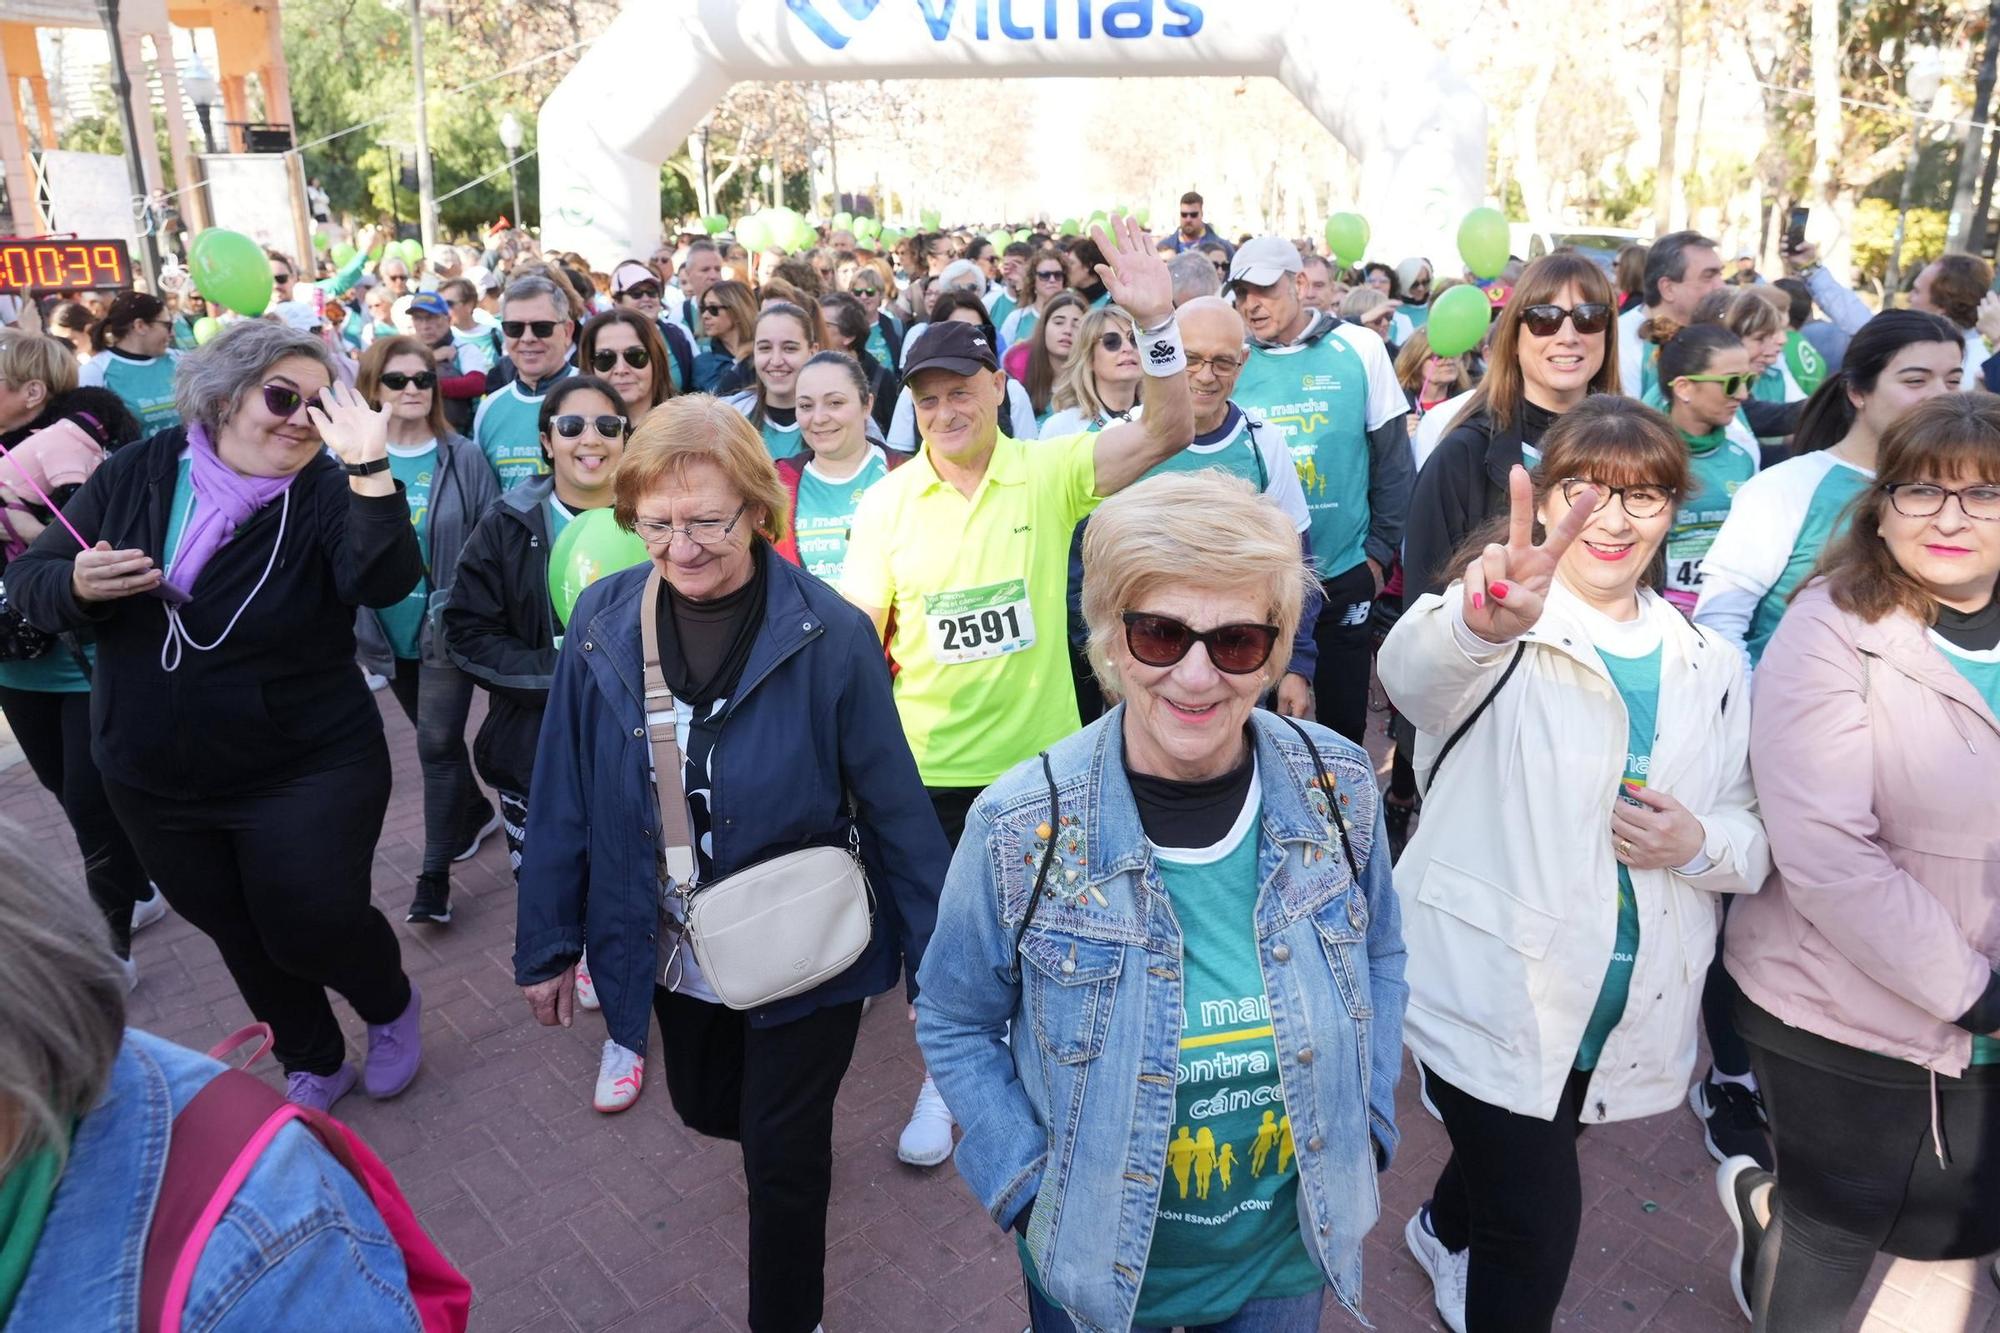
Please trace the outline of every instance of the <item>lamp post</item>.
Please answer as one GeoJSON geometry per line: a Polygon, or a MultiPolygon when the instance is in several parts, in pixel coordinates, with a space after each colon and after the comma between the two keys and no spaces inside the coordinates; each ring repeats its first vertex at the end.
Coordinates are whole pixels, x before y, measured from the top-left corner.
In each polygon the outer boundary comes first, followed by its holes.
{"type": "Polygon", "coordinates": [[[197,54],[194,58],[190,69],[182,81],[182,86],[193,105],[203,134],[206,152],[212,156],[218,152],[212,128],[212,109],[219,95],[218,84],[197,54]]]}
{"type": "Polygon", "coordinates": [[[1921,149],[1921,126],[1926,113],[1936,97],[1942,84],[1944,69],[1937,50],[1925,49],[1918,52],[1906,75],[1906,93],[1910,103],[1911,119],[1911,145],[1900,190],[1897,220],[1887,272],[1885,302],[1893,306],[1901,284],[1901,256],[1921,149]]]}
{"type": "Polygon", "coordinates": [[[518,228],[525,225],[522,217],[516,165],[513,161],[524,140],[522,125],[511,110],[503,114],[497,128],[498,136],[509,157],[508,169],[513,206],[513,224],[518,228]]]}
{"type": "Polygon", "coordinates": [[[120,113],[128,180],[133,196],[133,212],[140,243],[140,257],[149,292],[158,294],[160,261],[154,224],[150,221],[139,222],[142,213],[150,213],[150,192],[147,187],[141,162],[137,123],[131,104],[131,86],[119,28],[120,0],[97,0],[97,11],[106,33],[114,92],[120,113]]]}

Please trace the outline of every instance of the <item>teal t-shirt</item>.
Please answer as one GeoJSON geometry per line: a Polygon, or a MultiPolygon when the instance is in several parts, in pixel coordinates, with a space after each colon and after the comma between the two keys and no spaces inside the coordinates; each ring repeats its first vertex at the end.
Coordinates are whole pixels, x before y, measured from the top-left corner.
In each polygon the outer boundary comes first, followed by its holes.
{"type": "MultiPolygon", "coordinates": [[[[437,456],[435,440],[414,450],[391,445],[389,456],[391,476],[404,486],[411,519],[417,535],[425,566],[429,567],[428,507],[437,456]]],[[[377,613],[393,654],[402,660],[417,658],[431,589],[427,576],[400,602],[377,613]]]]}
{"type": "MultiPolygon", "coordinates": [[[[195,510],[197,501],[191,482],[191,459],[184,454],[178,461],[174,491],[170,503],[169,518],[161,563],[171,581],[172,568],[188,524],[195,510]]],[[[183,586],[183,591],[193,591],[183,586]]]]}
{"type": "Polygon", "coordinates": [[[1666,579],[1661,594],[1686,614],[1691,615],[1700,595],[1702,562],[1729,513],[1737,490],[1757,472],[1760,460],[1754,452],[1721,430],[1701,437],[1680,433],[1689,450],[1691,467],[1690,490],[1680,505],[1666,540],[1666,579]]]}
{"type": "Polygon", "coordinates": [[[869,455],[855,476],[839,481],[826,480],[817,473],[813,462],[806,463],[800,477],[794,524],[799,566],[831,585],[839,583],[854,515],[864,491],[888,474],[886,458],[880,449],[871,446],[869,455]]]}
{"type": "MultiPolygon", "coordinates": [[[[1594,1070],[1606,1039],[1625,1013],[1641,928],[1629,869],[1620,863],[1617,872],[1617,925],[1612,957],[1574,1062],[1574,1069],[1594,1070]]],[[[1651,652],[1639,657],[1623,657],[1599,649],[1599,654],[1624,702],[1628,717],[1628,753],[1624,768],[1624,783],[1639,786],[1647,785],[1653,739],[1656,733],[1662,650],[1656,646],[1651,652]]],[[[1627,800],[1622,787],[1616,799],[1627,800]]]]}
{"type": "Polygon", "coordinates": [[[1311,520],[1311,539],[1318,576],[1328,579],[1363,562],[1370,519],[1369,502],[1370,457],[1367,433],[1368,382],[1361,356],[1331,333],[1308,343],[1284,347],[1254,346],[1231,399],[1243,408],[1260,410],[1266,423],[1282,431],[1297,467],[1311,520]]]}
{"type": "Polygon", "coordinates": [[[1761,654],[1781,620],[1794,589],[1808,578],[1821,551],[1839,530],[1844,512],[1854,497],[1872,485],[1873,476],[1853,467],[1837,462],[1827,470],[1814,491],[1781,575],[1755,607],[1744,643],[1753,666],[1761,659],[1761,654]]]}
{"type": "Polygon", "coordinates": [[[1002,326],[1006,320],[1019,306],[1010,293],[1002,290],[989,308],[989,314],[996,329],[1002,326]]]}
{"type": "Polygon", "coordinates": [[[1155,1228],[1134,1316],[1138,1326],[1206,1325],[1227,1320],[1251,1300],[1304,1295],[1325,1283],[1300,1234],[1296,1150],[1277,1069],[1278,1054],[1259,962],[1254,916],[1261,804],[1253,795],[1228,836],[1208,849],[1156,848],[1156,865],[1183,932],[1184,1008],[1173,1119],[1155,1228]]]}
{"type": "Polygon", "coordinates": [[[116,351],[106,351],[93,360],[81,378],[82,384],[100,384],[116,393],[139,421],[147,435],[179,425],[181,419],[173,396],[178,354],[173,352],[154,358],[131,357],[116,351]]]}
{"type": "Polygon", "coordinates": [[[794,457],[801,451],[799,428],[795,420],[791,425],[780,425],[767,416],[759,429],[768,454],[773,461],[794,457]]]}
{"type": "MultiPolygon", "coordinates": [[[[88,693],[91,687],[90,677],[66,642],[58,640],[41,657],[15,661],[0,661],[0,687],[37,693],[88,693]]],[[[94,668],[95,645],[87,644],[81,649],[85,658],[94,668]]]]}
{"type": "MultiPolygon", "coordinates": [[[[503,491],[547,471],[541,449],[538,420],[543,394],[529,394],[518,379],[487,395],[481,402],[474,421],[473,438],[493,467],[503,491]]],[[[566,365],[558,379],[574,374],[575,367],[566,365]]]]}
{"type": "MultiPolygon", "coordinates": [[[[1952,666],[1968,680],[1995,714],[2000,716],[2000,648],[1977,651],[1961,647],[1933,632],[1929,636],[1932,643],[1952,666]]],[[[1974,1036],[1971,1063],[1978,1065],[2000,1064],[2000,1041],[1987,1036],[1974,1036]]]]}

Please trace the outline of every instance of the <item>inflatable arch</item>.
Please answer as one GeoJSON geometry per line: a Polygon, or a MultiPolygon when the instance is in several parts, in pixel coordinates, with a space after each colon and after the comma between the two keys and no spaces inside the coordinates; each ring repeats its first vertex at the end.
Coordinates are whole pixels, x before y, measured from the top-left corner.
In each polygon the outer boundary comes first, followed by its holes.
{"type": "MultiPolygon", "coordinates": [[[[732,84],[740,80],[1064,76],[1276,76],[1334,134],[1360,164],[1359,204],[1377,236],[1415,252],[1448,257],[1458,219],[1483,201],[1487,118],[1484,102],[1386,0],[798,0],[632,0],[545,102],[540,114],[542,230],[549,249],[574,249],[607,269],[621,258],[649,253],[660,237],[659,168],[732,84]]],[[[1170,106],[1151,105],[1141,133],[1181,133],[1170,106]]],[[[1283,149],[1245,134],[1244,152],[1282,153],[1283,149]]]]}

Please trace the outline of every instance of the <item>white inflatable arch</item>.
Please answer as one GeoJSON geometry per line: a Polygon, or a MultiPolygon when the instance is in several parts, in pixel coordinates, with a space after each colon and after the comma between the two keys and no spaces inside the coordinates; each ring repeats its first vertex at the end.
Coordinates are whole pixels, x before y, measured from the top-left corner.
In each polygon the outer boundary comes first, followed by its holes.
{"type": "MultiPolygon", "coordinates": [[[[1437,257],[1453,253],[1452,233],[1464,211],[1483,203],[1487,118],[1484,102],[1386,0],[631,0],[542,106],[539,129],[543,235],[549,249],[574,249],[606,269],[622,258],[649,253],[660,238],[659,168],[733,83],[743,80],[1062,76],[1277,76],[1360,162],[1360,205],[1376,236],[1437,257]]],[[[1241,126],[1242,152],[1283,157],[1287,146],[1258,139],[1255,126],[1241,126]]],[[[1146,134],[1181,133],[1170,106],[1151,105],[1146,134]]]]}

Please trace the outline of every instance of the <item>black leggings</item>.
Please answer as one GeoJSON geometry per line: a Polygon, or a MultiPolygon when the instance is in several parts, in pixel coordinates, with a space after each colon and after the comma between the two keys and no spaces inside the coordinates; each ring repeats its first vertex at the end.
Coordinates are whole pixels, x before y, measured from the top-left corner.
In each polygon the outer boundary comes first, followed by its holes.
{"type": "Polygon", "coordinates": [[[699,1133],[741,1143],[748,1196],[749,1326],[753,1333],[811,1333],[823,1317],[827,1209],[831,1187],[834,1100],[853,1053],[862,1011],[859,1001],[819,1009],[790,1022],[762,1028],[752,1026],[747,1014],[655,987],[655,1010],[662,1034],[663,1070],[670,1099],[683,1124],[699,1133]]]}
{"type": "Polygon", "coordinates": [[[90,694],[31,691],[0,687],[0,707],[36,778],[59,801],[76,838],[83,865],[86,889],[110,927],[114,949],[121,958],[129,958],[133,903],[150,896],[147,873],[106,797],[104,784],[90,752],[90,694]]]}
{"type": "Polygon", "coordinates": [[[1467,1333],[1546,1333],[1556,1316],[1576,1248],[1582,1210],[1576,1140],[1584,1130],[1579,1117],[1590,1074],[1572,1071],[1552,1122],[1514,1113],[1473,1098],[1425,1067],[1425,1083],[1451,1137],[1452,1153],[1434,1187],[1430,1215],[1437,1238],[1456,1253],[1470,1249],[1466,1309],[1467,1333]]]}
{"type": "Polygon", "coordinates": [[[1751,1296],[1757,1333],[1820,1333],[1841,1328],[1879,1252],[1925,1261],[1983,1256],[2000,1244],[2000,1082],[1937,1078],[1938,1129],[1947,1159],[1940,1165],[1933,1140],[1932,1091],[1927,1081],[1888,1087],[1809,1065],[1751,1041],[1749,1049],[1771,1124],[1780,1182],[1771,1195],[1771,1222],[1757,1255],[1751,1296]]]}
{"type": "Polygon", "coordinates": [[[1365,746],[1370,692],[1370,678],[1374,635],[1370,620],[1370,610],[1375,593],[1373,574],[1365,562],[1322,582],[1324,598],[1314,630],[1318,656],[1314,679],[1317,720],[1356,743],[1365,746]]]}
{"type": "Polygon", "coordinates": [[[390,681],[391,692],[415,728],[424,795],[425,839],[422,873],[448,872],[452,861],[491,814],[474,778],[464,736],[473,690],[473,679],[449,664],[432,665],[398,657],[390,681]]]}
{"type": "Polygon", "coordinates": [[[345,1059],[345,1040],[325,992],[330,987],[344,996],[367,1024],[386,1024],[404,1013],[411,995],[394,931],[370,902],[370,873],[391,786],[390,761],[385,742],[377,735],[364,755],[349,763],[237,795],[179,799],[164,797],[106,779],[107,795],[171,906],[214,941],[252,1013],[273,1028],[276,1055],[286,1071],[332,1075],[345,1059]]]}

